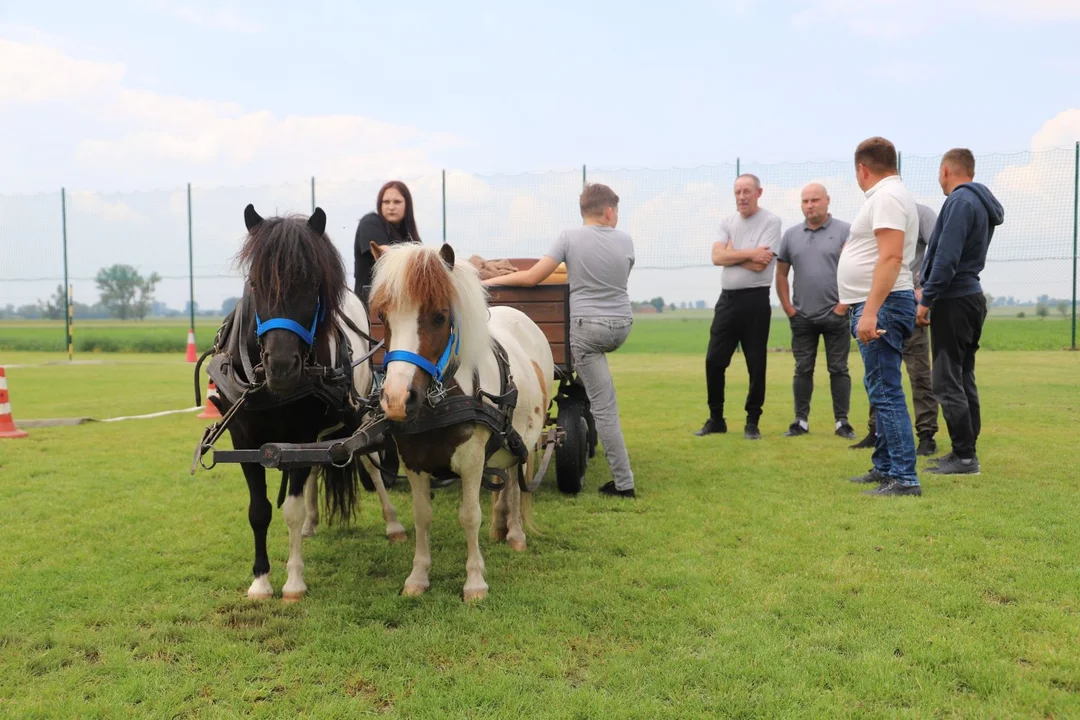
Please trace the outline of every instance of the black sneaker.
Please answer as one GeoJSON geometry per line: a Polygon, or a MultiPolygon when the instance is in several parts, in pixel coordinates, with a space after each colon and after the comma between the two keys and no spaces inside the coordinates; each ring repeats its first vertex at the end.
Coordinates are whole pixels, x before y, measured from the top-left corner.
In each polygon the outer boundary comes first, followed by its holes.
{"type": "Polygon", "coordinates": [[[930,458],[927,464],[927,468],[935,467],[945,462],[950,462],[958,457],[951,450],[949,453],[935,458],[930,458]]]}
{"type": "Polygon", "coordinates": [[[697,436],[703,436],[715,433],[726,433],[727,431],[726,421],[724,419],[718,420],[711,418],[709,418],[704,424],[702,428],[694,433],[697,436]]]}
{"type": "Polygon", "coordinates": [[[850,449],[873,449],[876,445],[876,434],[871,431],[864,439],[857,443],[850,446],[850,449]]]}
{"type": "Polygon", "coordinates": [[[794,437],[810,433],[809,432],[808,427],[805,427],[797,420],[791,424],[785,434],[786,437],[794,437]]]}
{"type": "Polygon", "coordinates": [[[601,494],[614,496],[634,498],[636,497],[634,487],[627,490],[618,490],[615,486],[615,482],[612,480],[601,486],[598,491],[601,494]]]}
{"type": "Polygon", "coordinates": [[[746,423],[744,430],[744,438],[748,440],[758,440],[762,438],[757,424],[753,423],[746,423]]]}
{"type": "Polygon", "coordinates": [[[875,496],[921,496],[922,492],[920,485],[910,486],[903,485],[896,481],[891,480],[884,484],[873,490],[863,491],[863,494],[875,496]]]}
{"type": "Polygon", "coordinates": [[[937,444],[933,437],[929,435],[922,435],[919,439],[919,444],[915,453],[919,456],[929,456],[937,452],[937,444]]]}
{"type": "Polygon", "coordinates": [[[852,483],[872,484],[870,483],[886,484],[893,481],[882,474],[873,467],[869,472],[861,476],[853,477],[849,479],[852,483]]]}
{"type": "Polygon", "coordinates": [[[850,440],[855,440],[857,437],[853,427],[846,421],[838,421],[835,432],[836,435],[842,438],[850,440]]]}
{"type": "Polygon", "coordinates": [[[942,475],[979,475],[981,471],[977,457],[969,459],[963,459],[951,453],[952,457],[947,457],[936,466],[928,468],[926,472],[942,475]]]}

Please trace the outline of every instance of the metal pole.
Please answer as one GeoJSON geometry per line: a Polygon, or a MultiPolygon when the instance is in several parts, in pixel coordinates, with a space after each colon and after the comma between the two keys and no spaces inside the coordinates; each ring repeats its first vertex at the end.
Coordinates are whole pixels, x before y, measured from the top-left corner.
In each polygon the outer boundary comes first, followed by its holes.
{"type": "Polygon", "coordinates": [[[311,178],[311,203],[312,213],[314,213],[316,208],[315,178],[313,175],[311,178]]]}
{"type": "Polygon", "coordinates": [[[69,361],[72,361],[73,349],[73,326],[74,322],[73,307],[73,289],[69,284],[67,288],[68,306],[66,310],[66,315],[68,323],[68,349],[69,361]]]}
{"type": "Polygon", "coordinates": [[[1071,336],[1071,348],[1074,352],[1077,348],[1076,340],[1077,332],[1077,255],[1078,225],[1080,225],[1080,141],[1076,141],[1074,157],[1074,214],[1073,247],[1072,305],[1071,336]]]}
{"type": "Polygon", "coordinates": [[[71,310],[72,304],[69,280],[67,237],[66,208],[66,189],[62,187],[61,192],[62,226],[63,255],[64,287],[65,309],[64,307],[65,321],[65,338],[69,356],[69,362],[72,358],[71,310]]]}
{"type": "Polygon", "coordinates": [[[444,168],[442,171],[442,237],[444,245],[447,241],[447,214],[446,191],[446,172],[444,168]]]}
{"type": "Polygon", "coordinates": [[[587,165],[583,164],[582,169],[582,176],[583,188],[588,185],[587,184],[587,179],[586,166],[587,165]]]}
{"type": "Polygon", "coordinates": [[[193,334],[194,332],[195,321],[194,298],[193,265],[193,239],[192,216],[192,202],[191,185],[189,181],[187,184],[187,209],[188,231],[189,257],[189,296],[190,318],[190,327],[193,334]]]}
{"type": "Polygon", "coordinates": [[[898,175],[902,175],[902,152],[898,150],[898,175]]]}
{"type": "Polygon", "coordinates": [[[739,157],[737,157],[736,160],[736,175],[737,177],[741,175],[741,162],[739,157]]]}

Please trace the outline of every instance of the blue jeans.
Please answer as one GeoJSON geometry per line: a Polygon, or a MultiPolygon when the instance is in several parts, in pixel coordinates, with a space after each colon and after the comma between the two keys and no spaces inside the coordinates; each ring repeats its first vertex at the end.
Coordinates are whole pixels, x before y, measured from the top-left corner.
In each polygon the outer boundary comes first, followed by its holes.
{"type": "MultiPolygon", "coordinates": [[[[882,475],[896,481],[905,486],[918,486],[919,482],[916,472],[916,448],[913,428],[902,383],[901,367],[905,342],[914,332],[917,306],[913,291],[895,291],[888,295],[878,312],[877,327],[887,333],[867,344],[857,341],[865,367],[864,382],[871,405],[876,413],[876,444],[872,459],[874,468],[882,475]]],[[[857,326],[864,310],[864,302],[851,305],[850,314],[851,333],[857,340],[857,326]]]]}

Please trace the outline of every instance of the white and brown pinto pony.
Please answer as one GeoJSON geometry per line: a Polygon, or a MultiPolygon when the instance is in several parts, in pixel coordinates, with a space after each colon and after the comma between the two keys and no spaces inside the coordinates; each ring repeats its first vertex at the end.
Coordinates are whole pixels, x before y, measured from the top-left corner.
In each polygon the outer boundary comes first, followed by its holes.
{"type": "MultiPolygon", "coordinates": [[[[518,392],[512,423],[532,458],[542,433],[553,394],[554,363],[551,348],[541,329],[523,313],[510,307],[488,307],[488,296],[475,268],[468,263],[456,263],[453,249],[446,243],[439,250],[416,243],[396,244],[383,249],[372,243],[375,265],[369,303],[385,327],[386,371],[379,404],[389,420],[402,424],[418,417],[422,406],[445,395],[475,395],[474,372],[483,391],[499,396],[502,378],[495,352],[495,340],[505,351],[509,372],[518,392]]],[[[415,527],[414,566],[403,587],[404,595],[420,595],[429,588],[432,475],[456,474],[461,479],[462,493],[459,517],[467,542],[467,577],[463,592],[466,602],[487,596],[484,561],[478,543],[482,517],[480,494],[485,467],[508,471],[508,479],[493,499],[491,538],[505,541],[516,550],[526,550],[524,526],[530,520],[531,496],[520,490],[517,473],[529,471],[503,446],[487,459],[486,449],[493,430],[480,422],[466,422],[413,433],[393,433],[412,490],[415,527]]]]}

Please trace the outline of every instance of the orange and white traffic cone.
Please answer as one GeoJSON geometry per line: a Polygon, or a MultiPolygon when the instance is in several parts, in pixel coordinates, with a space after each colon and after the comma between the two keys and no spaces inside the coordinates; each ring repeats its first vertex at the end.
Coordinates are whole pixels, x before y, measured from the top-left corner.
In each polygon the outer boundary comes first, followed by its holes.
{"type": "Polygon", "coordinates": [[[222,417],[216,405],[210,401],[210,397],[219,397],[214,381],[210,380],[208,385],[207,398],[203,412],[196,416],[198,419],[214,419],[222,417]]]}
{"type": "Polygon", "coordinates": [[[197,349],[196,349],[194,333],[193,329],[189,329],[186,353],[186,362],[197,362],[197,349]]]}
{"type": "Polygon", "coordinates": [[[6,377],[4,368],[0,365],[0,438],[23,438],[28,437],[28,433],[15,427],[11,409],[6,377]]]}

